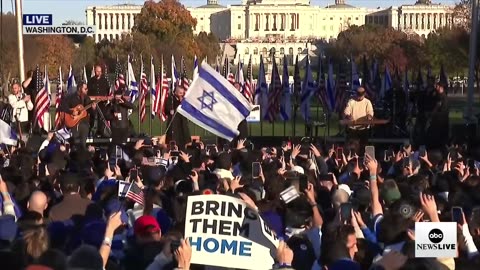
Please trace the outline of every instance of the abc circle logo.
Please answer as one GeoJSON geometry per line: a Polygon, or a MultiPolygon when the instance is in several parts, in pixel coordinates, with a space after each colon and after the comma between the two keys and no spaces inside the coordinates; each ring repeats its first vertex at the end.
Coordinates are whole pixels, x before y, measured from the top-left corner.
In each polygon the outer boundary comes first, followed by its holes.
{"type": "Polygon", "coordinates": [[[428,236],[429,240],[433,243],[437,244],[441,242],[442,241],[444,236],[442,231],[439,229],[433,229],[429,232],[428,236]]]}

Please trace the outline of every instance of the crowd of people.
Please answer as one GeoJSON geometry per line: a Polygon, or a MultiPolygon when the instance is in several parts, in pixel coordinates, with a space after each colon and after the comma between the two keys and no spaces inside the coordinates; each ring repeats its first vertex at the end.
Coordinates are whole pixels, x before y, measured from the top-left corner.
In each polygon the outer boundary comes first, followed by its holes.
{"type": "MultiPolygon", "coordinates": [[[[219,140],[217,144],[206,144],[197,136],[190,136],[186,118],[175,113],[185,94],[185,89],[178,85],[167,103],[167,118],[171,126],[166,136],[141,138],[131,144],[126,143],[130,128],[127,111],[132,108],[124,88],[119,88],[108,102],[96,106],[95,98],[108,95],[108,86],[99,66],[95,68],[96,75],[87,84],[79,82],[76,92],[64,99],[59,109],[77,122],[71,129],[73,137],[67,141],[51,131],[40,146],[25,144],[3,147],[0,153],[0,215],[0,260],[2,269],[93,269],[126,269],[220,269],[215,266],[192,264],[192,248],[185,233],[187,198],[191,196],[217,194],[241,199],[253,211],[257,212],[280,240],[272,269],[376,269],[380,270],[415,269],[480,269],[480,163],[472,144],[431,147],[410,144],[384,146],[368,144],[370,123],[374,120],[374,110],[362,87],[358,88],[356,97],[349,101],[344,111],[345,120],[349,123],[346,142],[340,145],[321,143],[314,138],[304,138],[296,142],[286,141],[274,147],[253,144],[248,138],[246,120],[239,124],[240,135],[230,143],[219,140]],[[458,253],[456,258],[416,258],[415,253],[415,223],[452,221],[458,224],[458,253]],[[108,146],[86,145],[87,134],[105,136],[105,130],[110,130],[112,141],[108,146]],[[284,190],[296,190],[296,196],[284,197],[284,190]],[[90,108],[84,117],[78,105],[90,108]],[[453,215],[453,209],[460,209],[460,215],[453,215]]],[[[431,110],[435,114],[424,120],[436,130],[449,115],[442,84],[437,84],[431,110]]],[[[15,84],[9,101],[14,108],[22,108],[15,121],[28,122],[32,99],[28,91],[21,91],[21,84],[15,84]]],[[[231,265],[232,269],[253,267],[231,265]]]]}
{"type": "Polygon", "coordinates": [[[408,144],[389,149],[374,157],[362,153],[358,141],[339,146],[317,144],[313,141],[304,140],[295,145],[285,142],[277,147],[255,149],[249,140],[240,139],[231,145],[214,146],[195,140],[183,145],[170,144],[163,138],[143,138],[133,145],[119,145],[122,155],[110,155],[107,149],[92,147],[72,149],[55,138],[51,132],[40,149],[7,148],[2,152],[0,237],[2,269],[216,269],[210,266],[190,264],[191,248],[184,234],[187,197],[202,194],[220,194],[241,198],[260,215],[281,240],[277,252],[277,264],[271,268],[297,269],[478,269],[480,265],[478,250],[480,237],[479,178],[479,168],[466,146],[453,146],[448,149],[414,149],[408,144]],[[452,221],[451,207],[462,207],[464,215],[458,222],[458,258],[415,258],[415,222],[452,221]],[[126,181],[141,188],[142,200],[126,198],[119,186],[126,181]],[[287,203],[279,194],[291,185],[300,192],[300,196],[287,203]],[[252,175],[252,165],[261,162],[260,175],[252,175]]]}

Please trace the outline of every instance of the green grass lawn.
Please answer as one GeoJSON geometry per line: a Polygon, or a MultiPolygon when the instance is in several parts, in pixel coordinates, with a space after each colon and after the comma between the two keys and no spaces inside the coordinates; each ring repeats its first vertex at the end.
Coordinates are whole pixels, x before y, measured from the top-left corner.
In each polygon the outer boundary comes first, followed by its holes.
{"type": "MultiPolygon", "coordinates": [[[[305,125],[300,113],[297,113],[296,121],[292,120],[285,122],[279,120],[272,124],[266,121],[259,123],[249,123],[249,132],[250,136],[267,136],[298,137],[305,136],[305,125]]],[[[147,101],[147,115],[145,121],[139,125],[138,110],[134,110],[134,111],[130,118],[132,121],[136,132],[145,133],[151,135],[159,135],[164,134],[167,127],[166,122],[161,122],[158,117],[150,121],[149,108],[147,101]]],[[[466,103],[466,97],[456,97],[454,98],[449,98],[450,114],[450,124],[458,124],[463,123],[463,114],[466,103]]],[[[189,126],[191,134],[209,138],[214,137],[214,135],[200,127],[190,122],[189,126]]],[[[329,136],[337,135],[341,127],[338,125],[338,116],[335,114],[331,117],[330,121],[329,136]]],[[[312,121],[322,121],[323,110],[321,107],[317,109],[317,107],[314,103],[311,109],[312,121]]],[[[322,137],[326,129],[321,127],[318,130],[318,135],[322,137]]],[[[477,99],[474,104],[474,108],[478,108],[480,104],[477,99]]],[[[51,113],[52,117],[54,117],[55,110],[52,106],[51,113]]]]}

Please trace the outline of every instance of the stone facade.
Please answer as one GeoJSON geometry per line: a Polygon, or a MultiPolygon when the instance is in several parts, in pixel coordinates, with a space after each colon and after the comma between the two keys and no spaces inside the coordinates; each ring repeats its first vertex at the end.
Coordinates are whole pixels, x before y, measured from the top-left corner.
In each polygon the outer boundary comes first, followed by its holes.
{"type": "MultiPolygon", "coordinates": [[[[371,9],[348,5],[346,0],[335,0],[334,4],[324,7],[310,5],[310,0],[242,0],[239,5],[221,6],[217,0],[207,0],[207,4],[199,7],[187,7],[191,14],[197,21],[197,25],[193,30],[195,34],[202,32],[212,32],[222,40],[230,42],[245,41],[250,42],[307,42],[312,39],[323,39],[328,41],[336,38],[338,34],[352,25],[376,24],[426,36],[430,32],[453,23],[453,7],[443,5],[433,4],[428,0],[419,0],[415,4],[383,9],[371,9]]],[[[88,7],[86,11],[87,23],[98,26],[94,41],[98,42],[105,38],[109,40],[121,38],[122,34],[129,33],[134,24],[135,15],[140,13],[142,6],[136,5],[118,5],[114,6],[102,6],[88,7]]]]}

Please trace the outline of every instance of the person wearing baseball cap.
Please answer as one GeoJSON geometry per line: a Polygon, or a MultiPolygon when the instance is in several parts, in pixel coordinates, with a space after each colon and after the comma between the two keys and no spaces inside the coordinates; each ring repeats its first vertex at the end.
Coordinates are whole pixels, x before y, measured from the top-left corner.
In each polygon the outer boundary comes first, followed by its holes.
{"type": "Polygon", "coordinates": [[[365,88],[359,86],[356,90],[356,95],[349,100],[344,110],[344,118],[353,122],[352,124],[347,126],[347,141],[359,141],[362,149],[367,143],[369,134],[370,126],[368,125],[356,125],[355,121],[369,120],[373,120],[374,113],[373,106],[370,100],[365,97],[366,93],[365,88]]]}
{"type": "Polygon", "coordinates": [[[125,269],[146,269],[154,260],[157,255],[162,252],[163,245],[160,241],[162,236],[162,231],[160,226],[155,217],[149,215],[145,215],[138,218],[135,222],[133,228],[135,237],[135,241],[131,243],[126,252],[124,261],[125,269]]]}

